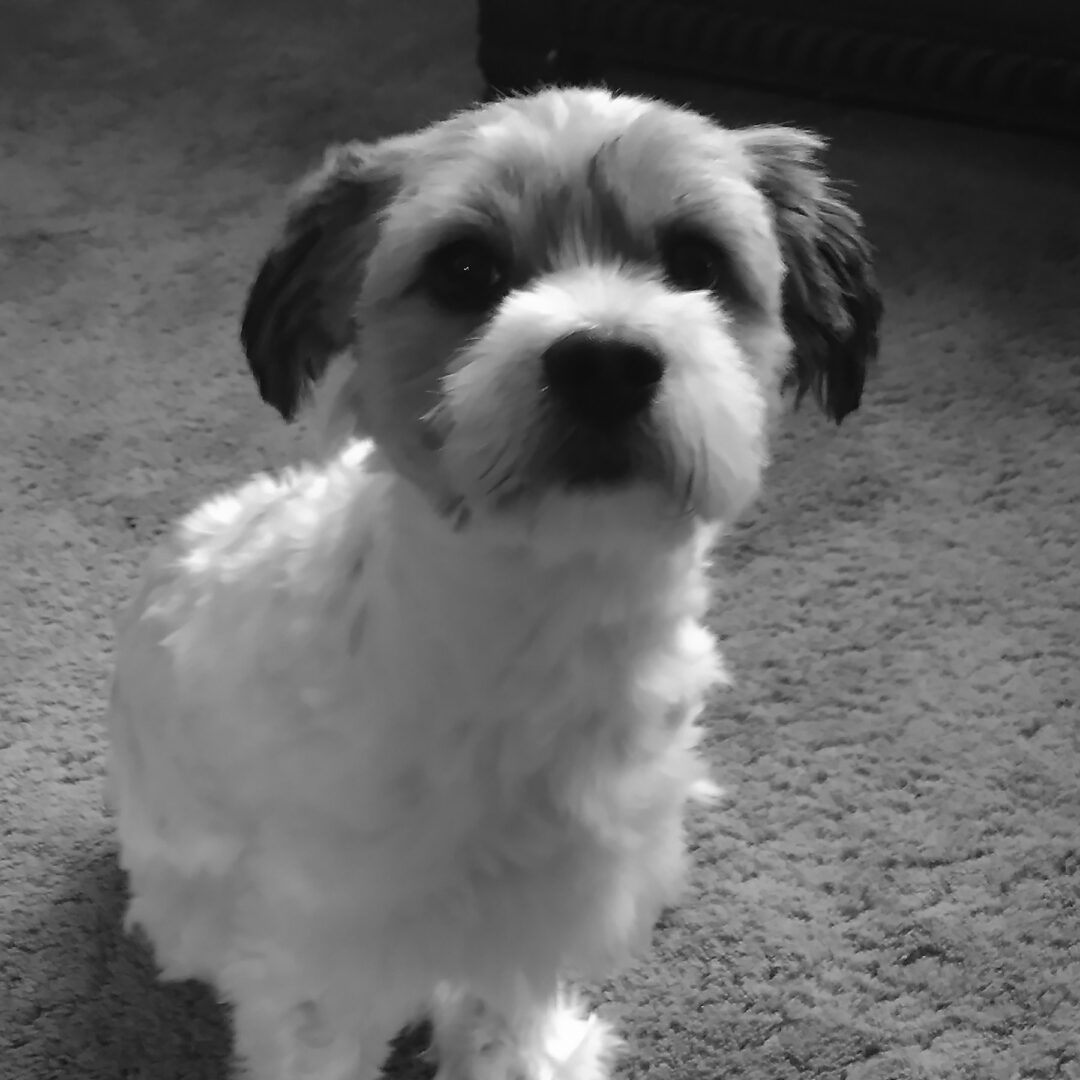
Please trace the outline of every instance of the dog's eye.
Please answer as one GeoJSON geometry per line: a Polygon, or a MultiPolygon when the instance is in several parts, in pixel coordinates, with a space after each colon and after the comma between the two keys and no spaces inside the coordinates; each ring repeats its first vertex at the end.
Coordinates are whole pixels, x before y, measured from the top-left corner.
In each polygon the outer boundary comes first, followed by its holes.
{"type": "Polygon", "coordinates": [[[668,238],[661,244],[661,253],[666,274],[672,285],[683,291],[708,291],[718,294],[730,295],[738,291],[738,278],[728,255],[714,243],[699,236],[676,235],[668,238]]]}
{"type": "Polygon", "coordinates": [[[430,294],[439,303],[452,311],[481,312],[489,308],[507,292],[507,271],[501,256],[484,240],[473,238],[462,238],[450,242],[434,251],[425,262],[424,281],[430,294]]]}

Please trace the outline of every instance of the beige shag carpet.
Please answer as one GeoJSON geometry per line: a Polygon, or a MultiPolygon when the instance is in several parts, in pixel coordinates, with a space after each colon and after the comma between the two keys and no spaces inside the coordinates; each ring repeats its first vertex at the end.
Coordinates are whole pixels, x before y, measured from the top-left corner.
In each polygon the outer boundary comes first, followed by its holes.
{"type": "MultiPolygon", "coordinates": [[[[620,1019],[630,1043],[623,1080],[1079,1080],[1080,1067],[1080,156],[1051,142],[690,86],[650,84],[734,119],[802,120],[833,137],[832,167],[853,181],[878,249],[889,309],[884,352],[864,409],[837,431],[804,409],[781,439],[767,496],[725,545],[715,620],[739,683],[711,712],[709,750],[731,801],[694,821],[698,871],[686,903],[658,928],[653,953],[596,993],[620,1019]]],[[[462,0],[261,0],[180,2],[6,0],[0,13],[0,1069],[2,1080],[213,1080],[226,1076],[225,1019],[201,987],[155,985],[148,956],[120,933],[123,887],[102,799],[102,711],[110,662],[111,618],[163,523],[218,486],[295,454],[302,437],[260,404],[237,347],[237,312],[290,182],[334,139],[388,133],[461,106],[477,93],[471,5],[462,0]]],[[[405,1047],[393,1076],[426,1076],[405,1047]]]]}

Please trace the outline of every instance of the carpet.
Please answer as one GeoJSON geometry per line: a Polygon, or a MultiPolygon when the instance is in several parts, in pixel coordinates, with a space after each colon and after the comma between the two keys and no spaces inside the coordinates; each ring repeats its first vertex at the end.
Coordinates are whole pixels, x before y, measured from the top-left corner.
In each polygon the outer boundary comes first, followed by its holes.
{"type": "MultiPolygon", "coordinates": [[[[652,953],[593,993],[629,1037],[623,1080],[1078,1080],[1080,1076],[1080,549],[1080,159],[1075,150],[1034,139],[628,76],[629,83],[693,101],[731,120],[799,120],[829,134],[833,170],[850,179],[878,250],[888,306],[884,350],[863,410],[836,430],[805,408],[792,416],[778,445],[767,494],[723,546],[714,622],[738,681],[708,715],[708,751],[730,799],[690,823],[697,868],[687,900],[657,927],[652,953]]],[[[370,0],[102,2],[8,0],[0,17],[0,1076],[5,1080],[216,1080],[226,1075],[227,1035],[223,1014],[199,985],[158,986],[146,951],[119,931],[124,888],[102,799],[103,713],[115,612],[164,524],[211,490],[299,454],[309,431],[285,427],[258,399],[237,346],[237,312],[290,184],[334,138],[369,137],[418,124],[469,101],[478,91],[470,5],[432,0],[391,6],[370,0]]],[[[390,1075],[423,1077],[406,1043],[390,1075]]]]}

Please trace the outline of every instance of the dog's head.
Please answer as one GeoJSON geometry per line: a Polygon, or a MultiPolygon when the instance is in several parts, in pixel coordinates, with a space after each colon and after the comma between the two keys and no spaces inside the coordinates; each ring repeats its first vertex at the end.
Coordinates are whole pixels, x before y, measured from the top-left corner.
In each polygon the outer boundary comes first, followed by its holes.
{"type": "Polygon", "coordinates": [[[289,419],[334,355],[350,349],[356,363],[339,401],[355,431],[372,436],[390,461],[439,503],[500,516],[555,500],[610,501],[645,489],[678,514],[719,522],[737,514],[759,487],[770,420],[785,384],[813,395],[837,422],[859,405],[866,365],[876,352],[880,303],[858,217],[832,189],[816,162],[821,141],[806,132],[781,127],[726,130],[688,110],[598,90],[551,90],[485,105],[411,135],[335,149],[295,198],[281,242],[268,256],[252,289],[243,322],[243,343],[263,397],[289,419]]]}

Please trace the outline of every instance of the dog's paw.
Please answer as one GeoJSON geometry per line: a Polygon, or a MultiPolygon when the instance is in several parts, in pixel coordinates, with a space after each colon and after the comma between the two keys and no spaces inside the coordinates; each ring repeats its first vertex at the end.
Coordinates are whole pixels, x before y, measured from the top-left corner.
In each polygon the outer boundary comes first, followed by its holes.
{"type": "Polygon", "coordinates": [[[440,1065],[433,1080],[532,1080],[532,1075],[526,1071],[525,1066],[513,1048],[507,1044],[499,1043],[480,1048],[467,1058],[457,1058],[440,1065]]]}
{"type": "Polygon", "coordinates": [[[505,1021],[478,997],[442,986],[434,1001],[435,1040],[432,1049],[439,1066],[434,1080],[530,1080],[519,1068],[515,1047],[505,1021]]]}
{"type": "Polygon", "coordinates": [[[608,1023],[595,1013],[587,1013],[572,999],[560,1001],[547,1018],[540,1057],[533,1072],[527,1073],[527,1080],[608,1080],[621,1042],[608,1023]]]}
{"type": "Polygon", "coordinates": [[[437,1004],[435,1053],[440,1066],[434,1080],[608,1080],[620,1041],[603,1018],[589,1013],[573,998],[561,997],[542,1012],[528,1017],[519,1027],[476,998],[461,996],[444,996],[437,1004]]]}

